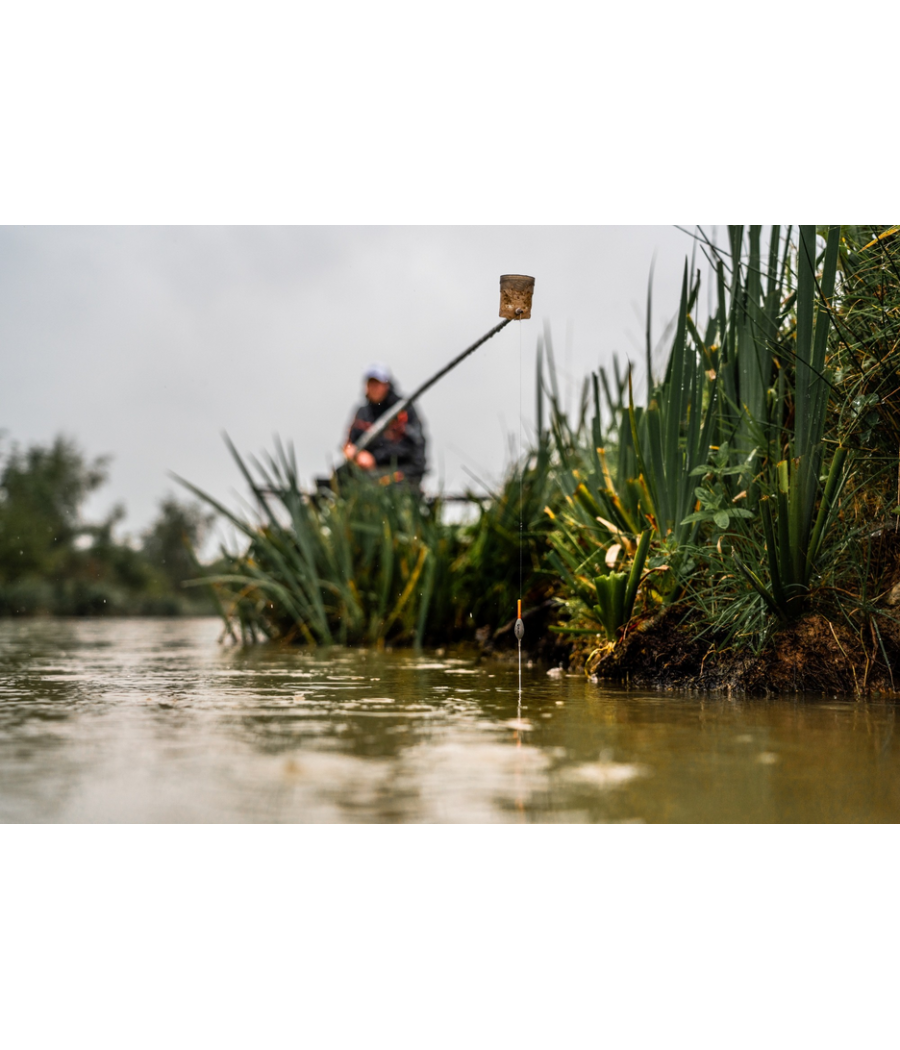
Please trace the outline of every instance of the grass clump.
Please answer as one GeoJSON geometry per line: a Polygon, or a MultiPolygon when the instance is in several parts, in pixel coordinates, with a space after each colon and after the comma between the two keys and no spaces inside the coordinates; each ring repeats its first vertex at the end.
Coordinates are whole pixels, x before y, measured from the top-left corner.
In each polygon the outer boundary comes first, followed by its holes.
{"type": "Polygon", "coordinates": [[[308,494],[300,487],[293,450],[276,439],[275,452],[248,464],[229,441],[228,446],[253,495],[257,514],[236,514],[189,482],[181,481],[235,526],[248,540],[243,551],[221,551],[220,571],[203,580],[215,586],[222,616],[233,636],[247,642],[265,639],[314,644],[368,645],[439,644],[475,636],[490,637],[514,614],[521,568],[526,595],[538,602],[548,587],[548,577],[540,572],[540,550],[546,525],[542,511],[552,482],[545,456],[548,443],[545,435],[536,453],[526,459],[524,472],[513,463],[501,485],[485,499],[471,496],[480,509],[471,525],[445,522],[440,499],[428,500],[407,486],[381,483],[354,469],[335,477],[329,490],[308,494]],[[520,563],[519,503],[525,510],[520,563]]]}
{"type": "Polygon", "coordinates": [[[812,619],[828,632],[828,644],[848,662],[843,678],[858,688],[891,681],[899,654],[896,524],[899,516],[900,278],[897,228],[807,227],[791,230],[731,227],[728,252],[706,243],[718,299],[705,325],[694,316],[700,279],[685,281],[667,368],[643,407],[619,404],[606,441],[561,479],[569,503],[551,534],[571,634],[610,633],[603,609],[591,606],[586,567],[602,562],[623,572],[634,562],[638,532],[649,527],[652,537],[632,628],[645,631],[660,623],[664,611],[676,604],[691,637],[671,635],[671,616],[665,616],[669,645],[689,649],[702,638],[708,668],[772,651],[796,635],[808,647],[810,635],[794,625],[812,619]]]}

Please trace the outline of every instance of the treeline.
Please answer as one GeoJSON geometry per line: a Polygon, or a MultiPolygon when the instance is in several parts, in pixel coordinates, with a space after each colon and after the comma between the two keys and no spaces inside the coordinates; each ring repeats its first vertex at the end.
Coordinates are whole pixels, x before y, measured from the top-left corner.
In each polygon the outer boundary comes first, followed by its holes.
{"type": "Polygon", "coordinates": [[[93,523],[83,520],[83,505],[90,494],[107,482],[109,457],[88,458],[73,440],[59,435],[51,444],[0,449],[0,616],[25,616],[46,614],[71,616],[208,614],[217,610],[207,589],[185,588],[185,581],[197,578],[200,572],[193,553],[202,543],[214,517],[199,506],[168,497],[161,500],[157,518],[135,543],[117,541],[112,532],[126,512],[119,505],[102,521],[93,523]]]}

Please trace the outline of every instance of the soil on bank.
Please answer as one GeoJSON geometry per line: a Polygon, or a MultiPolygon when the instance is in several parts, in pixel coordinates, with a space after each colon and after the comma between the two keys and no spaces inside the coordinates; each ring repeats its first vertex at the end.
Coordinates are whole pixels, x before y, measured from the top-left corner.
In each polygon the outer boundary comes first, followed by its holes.
{"type": "Polygon", "coordinates": [[[674,605],[658,615],[640,620],[613,646],[582,642],[572,647],[568,665],[600,680],[618,681],[641,687],[691,689],[734,692],[750,695],[771,695],[797,693],[823,693],[833,695],[895,694],[900,683],[900,631],[892,624],[881,624],[880,639],[873,629],[870,644],[844,624],[833,622],[820,613],[813,613],[774,632],[761,652],[717,647],[716,640],[702,632],[702,624],[690,610],[674,605]]]}

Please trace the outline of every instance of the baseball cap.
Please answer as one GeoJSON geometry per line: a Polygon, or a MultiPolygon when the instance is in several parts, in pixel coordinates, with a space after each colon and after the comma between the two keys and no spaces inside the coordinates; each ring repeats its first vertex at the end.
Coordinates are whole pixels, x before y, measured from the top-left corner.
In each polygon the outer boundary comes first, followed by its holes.
{"type": "Polygon", "coordinates": [[[385,364],[376,363],[369,366],[364,375],[364,379],[375,379],[383,383],[391,383],[391,372],[385,364]]]}

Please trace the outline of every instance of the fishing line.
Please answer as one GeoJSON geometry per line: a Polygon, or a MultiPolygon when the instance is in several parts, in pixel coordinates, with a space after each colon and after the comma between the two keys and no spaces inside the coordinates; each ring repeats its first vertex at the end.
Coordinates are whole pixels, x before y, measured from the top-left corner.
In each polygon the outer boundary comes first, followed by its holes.
{"type": "MultiPolygon", "coordinates": [[[[519,454],[521,462],[520,481],[519,524],[519,595],[521,599],[523,581],[523,502],[525,462],[523,455],[522,426],[522,330],[520,322],[519,327],[519,454]]],[[[521,617],[521,609],[518,616],[521,617]]]]}
{"type": "Polygon", "coordinates": [[[519,436],[518,448],[520,463],[519,535],[519,594],[515,632],[518,648],[518,718],[521,718],[522,692],[522,639],[524,635],[524,626],[522,618],[523,556],[523,519],[525,458],[523,453],[522,432],[522,329],[520,320],[519,327],[519,436]]]}
{"type": "MultiPolygon", "coordinates": [[[[519,593],[514,633],[518,643],[518,714],[521,719],[522,697],[522,639],[524,635],[524,625],[522,617],[522,593],[524,582],[523,557],[524,539],[524,477],[526,458],[523,452],[522,391],[522,333],[520,324],[519,331],[519,425],[517,454],[520,460],[519,525],[519,593]]],[[[500,316],[509,320],[521,321],[531,317],[532,295],[535,283],[534,278],[526,275],[509,275],[500,276],[501,298],[500,316]]]]}

